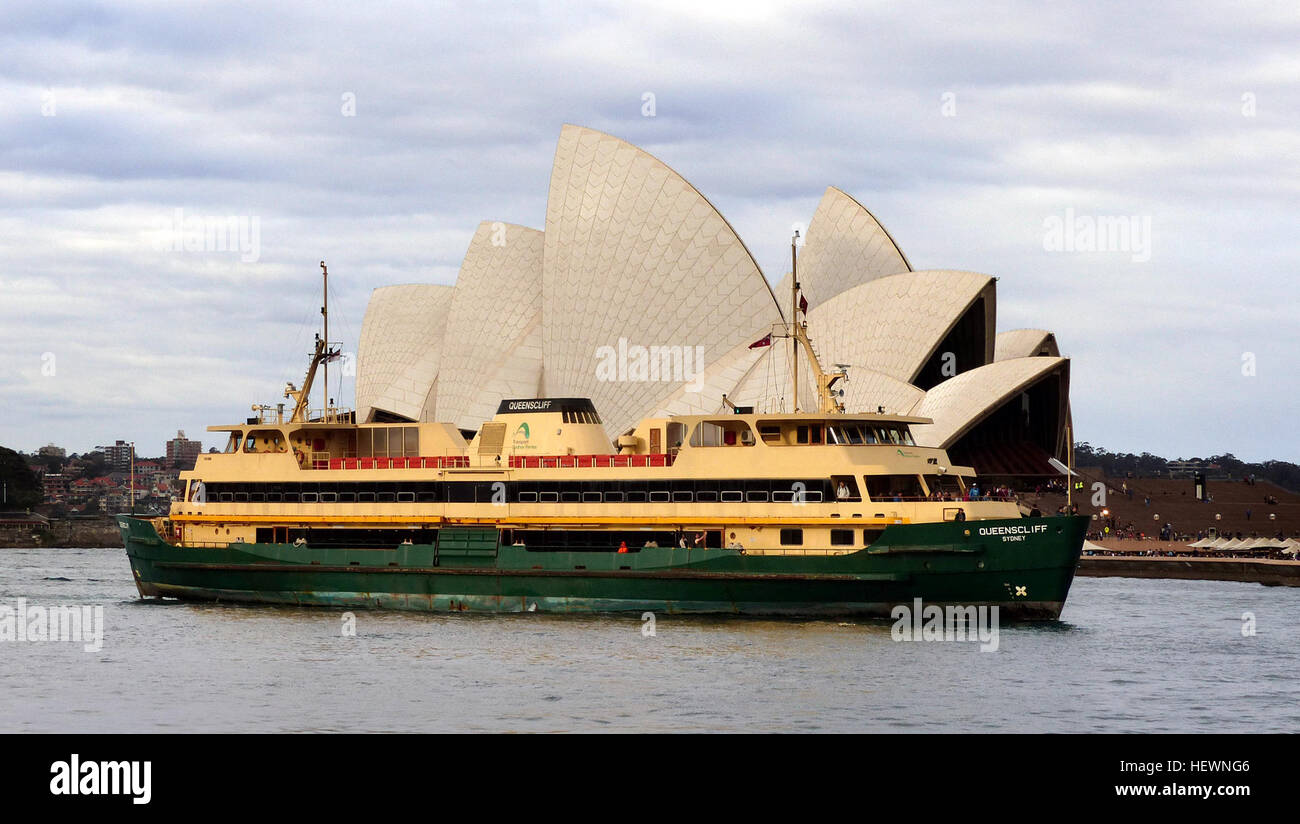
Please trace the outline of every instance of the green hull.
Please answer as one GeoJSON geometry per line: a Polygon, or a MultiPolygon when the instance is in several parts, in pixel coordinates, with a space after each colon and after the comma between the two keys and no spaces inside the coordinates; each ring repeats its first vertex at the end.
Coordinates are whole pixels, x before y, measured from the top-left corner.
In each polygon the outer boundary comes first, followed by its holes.
{"type": "Polygon", "coordinates": [[[122,516],[117,519],[141,596],[196,600],[431,611],[517,612],[600,612],[717,613],[763,615],[828,615],[889,617],[892,607],[920,598],[926,605],[998,606],[1003,620],[1057,620],[1076,571],[1087,521],[1081,517],[891,525],[871,548],[837,556],[749,555],[730,549],[681,549],[650,547],[628,553],[531,551],[519,546],[498,546],[496,529],[442,529],[434,545],[406,545],[391,549],[328,549],[279,544],[232,544],[223,548],[179,548],[162,540],[149,522],[122,516]]]}

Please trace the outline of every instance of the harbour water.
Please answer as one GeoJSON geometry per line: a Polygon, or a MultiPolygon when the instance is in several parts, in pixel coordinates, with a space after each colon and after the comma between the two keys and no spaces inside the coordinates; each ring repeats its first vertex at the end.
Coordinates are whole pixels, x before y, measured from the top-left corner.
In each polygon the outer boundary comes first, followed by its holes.
{"type": "Polygon", "coordinates": [[[641,616],[474,615],[355,612],[355,635],[348,635],[345,612],[319,609],[143,602],[137,597],[122,549],[0,549],[0,606],[103,606],[103,649],[89,652],[72,642],[0,641],[0,732],[619,731],[1300,732],[1300,589],[1227,582],[1079,578],[1059,624],[1001,626],[997,652],[982,652],[977,642],[896,642],[889,621],[766,620],[659,615],[649,636],[641,616]]]}

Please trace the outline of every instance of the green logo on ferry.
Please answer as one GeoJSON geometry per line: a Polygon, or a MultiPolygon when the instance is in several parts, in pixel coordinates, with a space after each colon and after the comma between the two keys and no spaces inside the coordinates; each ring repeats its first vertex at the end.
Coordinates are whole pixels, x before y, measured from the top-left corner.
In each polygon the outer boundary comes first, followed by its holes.
{"type": "Polygon", "coordinates": [[[528,440],[530,436],[530,432],[528,423],[524,422],[519,425],[514,434],[514,440],[528,440]]]}

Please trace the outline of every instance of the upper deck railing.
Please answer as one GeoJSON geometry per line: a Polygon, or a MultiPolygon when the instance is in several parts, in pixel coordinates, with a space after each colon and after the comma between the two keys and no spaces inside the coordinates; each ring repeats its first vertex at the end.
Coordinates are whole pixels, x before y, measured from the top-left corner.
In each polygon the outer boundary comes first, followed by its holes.
{"type": "MultiPolygon", "coordinates": [[[[286,410],[282,404],[274,407],[262,405],[252,407],[254,414],[248,418],[248,424],[265,425],[275,425],[291,423],[292,410],[286,410]]],[[[305,409],[306,422],[315,423],[338,423],[351,424],[355,422],[353,409],[345,407],[330,407],[323,409],[305,409]]]]}
{"type": "MultiPolygon", "coordinates": [[[[303,468],[321,470],[425,469],[471,468],[471,458],[467,455],[404,457],[333,457],[323,452],[313,452],[303,468]]],[[[653,467],[668,467],[674,464],[675,454],[658,453],[630,455],[594,455],[509,456],[503,467],[512,469],[535,468],[653,467]]],[[[497,468],[492,464],[485,464],[482,468],[497,468]]]]}

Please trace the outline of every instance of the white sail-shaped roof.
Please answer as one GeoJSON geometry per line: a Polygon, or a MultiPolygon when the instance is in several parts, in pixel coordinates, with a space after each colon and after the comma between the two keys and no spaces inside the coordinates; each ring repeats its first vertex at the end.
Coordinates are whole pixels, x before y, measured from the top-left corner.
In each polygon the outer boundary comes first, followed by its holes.
{"type": "MultiPolygon", "coordinates": [[[[926,270],[882,277],[844,291],[808,313],[809,330],[825,368],[830,369],[832,364],[843,363],[876,371],[905,382],[913,382],[950,331],[979,298],[983,297],[986,328],[991,330],[995,311],[995,289],[993,277],[977,273],[947,270],[926,270]]],[[[992,359],[992,339],[980,345],[992,359]]],[[[956,364],[957,372],[965,371],[962,364],[956,364]]]]}
{"type": "MultiPolygon", "coordinates": [[[[860,368],[849,368],[849,381],[836,384],[835,389],[844,389],[844,395],[839,399],[844,403],[846,412],[875,413],[882,407],[886,414],[908,415],[917,409],[927,394],[917,387],[882,373],[860,368]]],[[[833,365],[825,364],[829,370],[833,365]]]]}
{"type": "MultiPolygon", "coordinates": [[[[798,263],[799,281],[810,309],[845,291],[875,278],[913,270],[904,254],[889,234],[870,212],[851,196],[836,187],[827,187],[809,225],[798,263]]],[[[777,291],[777,300],[784,300],[787,292],[777,291]]]]}
{"type": "Polygon", "coordinates": [[[754,333],[781,319],[770,288],[748,250],[714,207],[672,169],[642,150],[613,136],[566,124],[558,142],[547,205],[543,270],[543,322],[544,386],[546,395],[591,397],[611,435],[630,428],[662,399],[682,388],[683,380],[603,380],[598,368],[604,347],[634,346],[683,347],[703,346],[707,364],[752,341],[754,333]]]}
{"type": "Polygon", "coordinates": [[[539,393],[542,370],[542,268],[544,239],[541,231],[511,224],[484,222],[479,225],[461,265],[443,335],[443,355],[432,419],[453,424],[462,429],[475,429],[492,417],[503,397],[533,397],[539,393]]]}
{"type": "Polygon", "coordinates": [[[1054,334],[1046,330],[1034,329],[1017,329],[1002,332],[996,335],[994,361],[1000,361],[1023,357],[1042,356],[1061,356],[1054,334]]]}
{"type": "MultiPolygon", "coordinates": [[[[933,419],[933,424],[914,424],[911,429],[918,444],[946,448],[1009,399],[1055,371],[1062,370],[1064,379],[1068,381],[1068,360],[1063,358],[1035,357],[997,362],[954,376],[932,388],[921,403],[914,409],[914,414],[933,419]]],[[[1063,387],[1062,396],[1068,395],[1068,385],[1063,387]]]]}
{"type": "Polygon", "coordinates": [[[442,352],[442,333],[451,302],[453,287],[435,284],[412,284],[377,288],[373,291],[364,316],[357,355],[356,402],[358,421],[367,421],[378,410],[419,421],[438,374],[442,352]]]}

